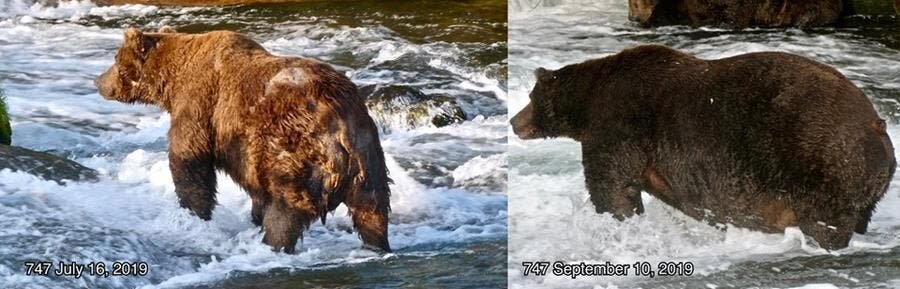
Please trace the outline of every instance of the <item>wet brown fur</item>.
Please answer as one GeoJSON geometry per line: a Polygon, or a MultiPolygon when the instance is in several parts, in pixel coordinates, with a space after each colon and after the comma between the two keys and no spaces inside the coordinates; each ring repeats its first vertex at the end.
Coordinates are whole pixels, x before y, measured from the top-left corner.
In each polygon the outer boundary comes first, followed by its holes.
{"type": "Polygon", "coordinates": [[[159,33],[145,33],[129,28],[125,33],[125,42],[116,55],[116,63],[96,81],[100,94],[109,99],[130,103],[142,103],[158,105],[170,113],[169,150],[170,167],[180,204],[204,220],[209,220],[215,204],[216,169],[223,170],[252,197],[252,221],[265,229],[264,241],[278,251],[293,252],[297,240],[313,220],[320,219],[325,222],[326,214],[342,203],[347,205],[357,230],[367,247],[388,251],[387,229],[389,209],[389,180],[377,130],[354,84],[327,64],[309,58],[273,56],[253,40],[243,35],[227,31],[216,31],[203,34],[182,34],[166,28],[159,33]]]}
{"type": "Polygon", "coordinates": [[[582,142],[584,170],[588,189],[597,212],[610,213],[620,219],[644,212],[640,194],[643,190],[692,217],[715,223],[727,223],[768,232],[783,232],[785,227],[798,226],[824,248],[833,249],[846,247],[854,231],[864,233],[875,206],[885,193],[896,166],[892,144],[886,133],[884,124],[865,95],[837,71],[823,64],[795,55],[777,52],[752,53],[715,60],[702,60],[660,45],[645,45],[625,50],[615,55],[566,66],[556,71],[536,70],[537,82],[531,94],[531,103],[511,120],[514,132],[523,138],[568,137],[582,142]]]}

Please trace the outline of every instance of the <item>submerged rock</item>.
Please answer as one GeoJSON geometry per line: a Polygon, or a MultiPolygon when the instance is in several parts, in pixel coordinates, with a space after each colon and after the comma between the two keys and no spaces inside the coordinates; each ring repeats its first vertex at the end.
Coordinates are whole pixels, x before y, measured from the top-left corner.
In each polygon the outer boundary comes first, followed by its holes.
{"type": "Polygon", "coordinates": [[[0,170],[5,169],[10,169],[14,171],[20,171],[29,173],[47,180],[51,180],[61,184],[63,180],[86,181],[92,181],[97,180],[97,172],[74,161],[47,153],[35,151],[15,146],[0,145],[0,170]]]}
{"type": "Polygon", "coordinates": [[[464,121],[466,117],[465,113],[453,97],[445,94],[426,94],[412,87],[401,85],[390,85],[386,86],[376,85],[360,87],[360,94],[366,97],[366,103],[374,120],[385,130],[392,128],[400,128],[409,129],[429,125],[440,127],[464,121]]]}

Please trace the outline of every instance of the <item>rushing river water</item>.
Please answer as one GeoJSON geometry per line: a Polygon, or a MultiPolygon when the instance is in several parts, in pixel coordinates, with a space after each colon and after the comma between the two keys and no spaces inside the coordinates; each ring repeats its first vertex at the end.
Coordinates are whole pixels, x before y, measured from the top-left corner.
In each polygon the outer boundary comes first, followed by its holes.
{"type": "MultiPolygon", "coordinates": [[[[644,194],[646,214],[620,222],[607,215],[597,215],[589,201],[582,174],[580,146],[575,141],[563,140],[523,141],[513,136],[510,142],[510,243],[509,275],[511,288],[551,287],[568,288],[780,288],[806,286],[810,288],[900,288],[900,191],[900,181],[896,177],[873,217],[867,235],[854,235],[849,248],[831,252],[814,246],[796,229],[787,229],[784,234],[767,234],[736,228],[722,231],[692,219],[644,194]],[[691,277],[640,277],[632,275],[621,277],[547,277],[523,276],[523,261],[556,261],[598,263],[606,262],[630,264],[641,261],[653,263],[664,261],[692,262],[696,269],[691,277]]],[[[900,143],[900,129],[897,125],[900,105],[900,21],[895,17],[852,17],[837,27],[805,29],[750,29],[739,31],[710,28],[671,27],[642,29],[627,20],[627,1],[510,1],[510,114],[518,112],[528,101],[527,94],[534,85],[533,70],[539,67],[555,69],[567,64],[605,56],[642,43],[659,43],[671,46],[702,58],[715,59],[756,51],[786,51],[806,56],[836,67],[868,95],[883,118],[891,119],[889,131],[895,144],[900,143]]]]}
{"type": "Polygon", "coordinates": [[[218,288],[224,286],[243,288],[294,288],[298,287],[357,288],[412,286],[417,287],[505,287],[507,218],[506,175],[507,112],[506,93],[506,1],[370,1],[366,2],[314,1],[304,3],[213,8],[166,8],[138,5],[99,7],[88,1],[64,2],[51,8],[24,0],[1,0],[0,5],[0,85],[7,93],[13,130],[13,144],[65,156],[100,171],[99,182],[70,182],[62,186],[21,172],[0,171],[0,288],[218,288]],[[218,203],[211,222],[204,222],[178,208],[166,157],[169,116],[157,107],[116,103],[100,98],[91,81],[111,64],[125,27],[154,30],[165,24],[185,33],[227,29],[248,34],[275,54],[308,56],[324,60],[349,76],[357,85],[406,85],[424,94],[450,96],[465,113],[465,121],[442,127],[427,123],[413,125],[382,114],[382,140],[393,179],[390,237],[395,253],[381,255],[362,249],[342,206],[324,224],[313,224],[294,255],[275,253],[261,243],[260,230],[249,222],[249,198],[224,175],[219,175],[218,203]],[[45,277],[24,275],[26,261],[104,262],[123,261],[149,263],[150,274],[143,277],[45,277]]]}

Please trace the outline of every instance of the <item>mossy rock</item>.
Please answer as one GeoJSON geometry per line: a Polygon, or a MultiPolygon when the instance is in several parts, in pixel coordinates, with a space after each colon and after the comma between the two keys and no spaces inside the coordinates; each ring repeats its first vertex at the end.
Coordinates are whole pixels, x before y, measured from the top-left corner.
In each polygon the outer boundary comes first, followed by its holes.
{"type": "Polygon", "coordinates": [[[466,120],[466,114],[453,97],[445,94],[426,94],[414,88],[403,85],[368,85],[360,88],[360,94],[366,97],[366,103],[373,118],[383,129],[398,128],[408,129],[430,125],[437,127],[443,127],[466,120]]]}
{"type": "Polygon", "coordinates": [[[64,180],[85,181],[94,181],[98,179],[98,175],[96,171],[71,160],[47,153],[35,151],[20,147],[5,145],[0,145],[0,170],[8,169],[25,172],[42,178],[47,180],[51,180],[61,184],[64,180]]]}
{"type": "Polygon", "coordinates": [[[3,93],[2,89],[0,89],[0,144],[7,145],[11,144],[11,129],[10,122],[8,116],[8,112],[5,100],[5,96],[3,93]]]}

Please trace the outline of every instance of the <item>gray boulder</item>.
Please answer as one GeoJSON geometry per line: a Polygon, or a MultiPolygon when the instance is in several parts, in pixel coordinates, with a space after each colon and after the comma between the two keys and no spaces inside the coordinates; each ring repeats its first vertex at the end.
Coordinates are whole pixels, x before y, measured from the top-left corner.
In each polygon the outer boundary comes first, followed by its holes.
{"type": "Polygon", "coordinates": [[[4,145],[0,145],[0,170],[7,169],[29,173],[47,180],[51,180],[56,182],[62,184],[63,180],[82,181],[95,181],[99,178],[96,171],[71,160],[47,153],[35,151],[20,147],[4,145]]]}

